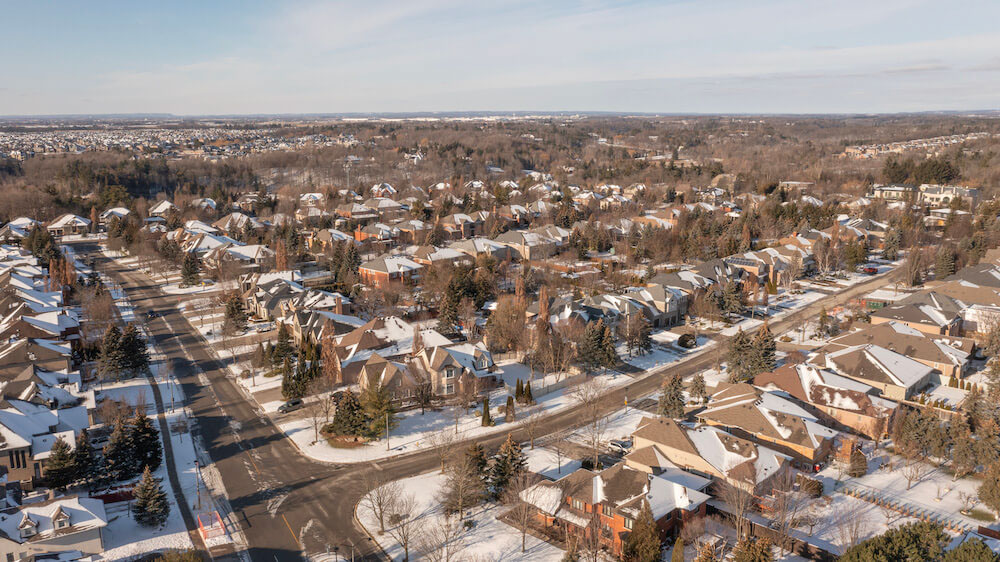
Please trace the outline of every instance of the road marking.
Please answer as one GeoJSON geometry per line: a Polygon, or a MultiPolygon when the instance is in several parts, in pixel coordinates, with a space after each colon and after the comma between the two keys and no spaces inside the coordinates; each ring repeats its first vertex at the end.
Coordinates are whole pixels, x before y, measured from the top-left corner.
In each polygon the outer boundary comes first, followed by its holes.
{"type": "Polygon", "coordinates": [[[287,519],[283,513],[281,516],[294,540],[300,551],[303,547],[298,538],[293,531],[287,519]]]}

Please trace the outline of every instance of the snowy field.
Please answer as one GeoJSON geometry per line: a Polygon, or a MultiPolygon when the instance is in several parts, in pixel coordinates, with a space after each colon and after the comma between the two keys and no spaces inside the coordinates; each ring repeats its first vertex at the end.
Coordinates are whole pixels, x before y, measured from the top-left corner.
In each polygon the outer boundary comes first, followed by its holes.
{"type": "MultiPolygon", "coordinates": [[[[460,532],[458,537],[448,546],[453,560],[485,562],[494,561],[557,562],[562,559],[563,551],[528,534],[526,540],[526,551],[521,553],[521,534],[520,530],[498,520],[505,511],[504,507],[486,502],[469,511],[467,517],[473,523],[471,528],[460,532]]],[[[418,517],[415,545],[410,547],[410,560],[433,558],[420,550],[435,541],[427,536],[446,521],[437,499],[445,478],[437,471],[399,481],[408,495],[412,495],[416,501],[418,517]]],[[[377,521],[369,509],[362,505],[357,508],[358,519],[376,539],[392,560],[402,560],[404,556],[403,548],[394,537],[390,526],[385,534],[380,535],[377,521]]]]}

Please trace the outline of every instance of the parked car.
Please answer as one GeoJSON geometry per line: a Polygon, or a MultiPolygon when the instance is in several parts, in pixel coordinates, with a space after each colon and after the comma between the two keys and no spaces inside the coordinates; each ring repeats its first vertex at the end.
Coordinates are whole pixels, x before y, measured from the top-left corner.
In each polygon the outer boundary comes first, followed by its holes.
{"type": "Polygon", "coordinates": [[[152,319],[157,317],[161,315],[155,310],[151,310],[146,313],[146,317],[149,319],[152,319]]]}
{"type": "Polygon", "coordinates": [[[265,324],[258,325],[255,329],[257,333],[265,333],[274,330],[274,323],[267,323],[265,324]]]}
{"type": "Polygon", "coordinates": [[[862,271],[867,274],[872,275],[874,275],[878,273],[878,268],[874,266],[865,266],[862,271]]]}
{"type": "Polygon", "coordinates": [[[623,455],[628,453],[632,449],[633,443],[629,440],[613,440],[609,442],[609,448],[611,452],[623,455]]]}
{"type": "Polygon", "coordinates": [[[278,411],[280,413],[289,413],[296,410],[303,408],[303,401],[300,399],[292,399],[279,406],[278,411]]]}

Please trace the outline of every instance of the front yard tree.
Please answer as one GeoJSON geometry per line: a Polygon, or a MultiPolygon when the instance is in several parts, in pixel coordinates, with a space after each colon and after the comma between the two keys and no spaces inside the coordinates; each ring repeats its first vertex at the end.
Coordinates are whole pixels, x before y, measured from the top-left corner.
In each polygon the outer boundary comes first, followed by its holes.
{"type": "Polygon", "coordinates": [[[149,366],[149,356],[145,339],[139,331],[134,325],[128,324],[122,332],[120,343],[121,351],[123,355],[123,367],[130,375],[135,376],[145,372],[149,366]]]}
{"type": "Polygon", "coordinates": [[[291,337],[284,322],[278,322],[277,340],[272,355],[272,360],[275,365],[280,364],[285,359],[291,355],[292,351],[291,337]]]}
{"type": "Polygon", "coordinates": [[[181,268],[182,286],[187,287],[197,285],[199,281],[200,266],[199,261],[193,252],[187,252],[184,257],[181,268]]]}
{"type": "Polygon", "coordinates": [[[867,540],[847,549],[841,557],[839,562],[869,562],[875,560],[939,560],[949,539],[938,524],[927,522],[915,522],[891,529],[882,534],[867,540]]]}
{"type": "Polygon", "coordinates": [[[476,466],[476,461],[467,455],[460,455],[446,467],[446,477],[442,487],[440,500],[447,513],[457,513],[460,521],[464,519],[466,509],[479,503],[483,497],[483,484],[481,473],[476,466]]]}
{"type": "Polygon", "coordinates": [[[88,432],[84,428],[77,438],[74,454],[74,468],[76,472],[74,476],[74,480],[88,483],[94,480],[93,472],[97,469],[97,464],[94,451],[90,442],[88,432]]]}
{"type": "Polygon", "coordinates": [[[603,323],[599,322],[588,323],[581,343],[579,347],[579,359],[585,370],[592,372],[596,370],[603,364],[602,350],[603,330],[603,323]]]}
{"type": "Polygon", "coordinates": [[[367,418],[367,435],[372,438],[377,438],[384,435],[387,429],[391,430],[396,426],[395,409],[389,389],[384,385],[373,382],[366,387],[361,396],[361,403],[367,418]]]}
{"type": "Polygon", "coordinates": [[[986,506],[996,512],[1000,512],[1000,463],[994,462],[989,467],[983,476],[983,481],[978,490],[978,497],[986,506]]]}
{"type": "Polygon", "coordinates": [[[243,306],[242,300],[237,293],[233,293],[230,297],[226,299],[223,328],[223,333],[229,336],[237,335],[246,331],[248,318],[243,306]]]}
{"type": "Polygon", "coordinates": [[[119,379],[122,372],[125,368],[127,362],[124,350],[122,344],[122,333],[116,325],[112,325],[107,328],[102,339],[100,352],[98,360],[99,370],[103,378],[112,378],[119,379]]]}
{"type": "Polygon", "coordinates": [[[334,433],[341,435],[346,435],[357,436],[363,434],[365,429],[365,418],[363,409],[356,395],[352,392],[346,391],[340,398],[337,404],[332,423],[334,433]]]}
{"type": "Polygon", "coordinates": [[[703,402],[708,395],[707,392],[706,382],[703,374],[699,372],[699,373],[695,375],[689,385],[688,390],[690,396],[698,400],[703,402]]]}
{"type": "Polygon", "coordinates": [[[488,395],[484,397],[483,401],[481,417],[481,426],[486,427],[492,426],[493,422],[490,411],[489,397],[488,395]]]}
{"type": "Polygon", "coordinates": [[[124,419],[118,418],[115,422],[107,443],[104,448],[103,454],[107,467],[108,476],[113,480],[127,480],[138,474],[139,466],[135,453],[135,449],[132,439],[131,431],[126,427],[124,419]]]}
{"type": "Polygon", "coordinates": [[[521,350],[525,336],[525,308],[513,296],[504,296],[499,299],[496,310],[492,313],[487,321],[486,330],[486,337],[492,350],[503,352],[511,352],[521,350]]]}
{"type": "Polygon", "coordinates": [[[735,383],[742,382],[748,379],[752,370],[751,364],[753,357],[753,343],[748,335],[740,328],[730,341],[729,348],[728,359],[729,381],[735,383]]]}
{"type": "Polygon", "coordinates": [[[650,326],[648,321],[643,315],[635,314],[628,318],[625,323],[623,336],[630,358],[636,351],[640,354],[647,354],[652,348],[652,342],[650,332],[650,326]]]}
{"type": "Polygon", "coordinates": [[[137,523],[146,527],[157,527],[162,525],[167,519],[170,509],[166,494],[159,483],[153,476],[148,466],[143,473],[142,478],[133,490],[135,501],[133,507],[133,515],[137,523]]]}
{"type": "Polygon", "coordinates": [[[134,447],[138,465],[147,467],[152,470],[158,469],[162,462],[162,447],[160,442],[158,430],[152,425],[152,421],[145,413],[141,405],[131,421],[131,439],[134,447]]]}
{"type": "Polygon", "coordinates": [[[765,322],[755,336],[753,344],[754,350],[753,356],[752,377],[760,373],[772,371],[775,367],[776,363],[776,343],[766,321],[765,322]]]}
{"type": "Polygon", "coordinates": [[[51,448],[49,457],[45,465],[45,480],[49,487],[56,489],[61,490],[74,481],[76,474],[74,463],[74,456],[69,446],[61,436],[56,439],[51,448]]]}
{"type": "Polygon", "coordinates": [[[634,522],[632,531],[627,537],[623,546],[623,558],[628,561],[641,562],[657,562],[661,560],[661,553],[662,545],[659,538],[658,529],[648,501],[643,500],[641,509],[634,522]]]}
{"type": "Polygon", "coordinates": [[[683,394],[683,382],[680,376],[673,375],[667,378],[661,386],[661,394],[658,406],[658,412],[661,416],[674,419],[684,416],[684,406],[685,402],[683,394]]]}
{"type": "Polygon", "coordinates": [[[488,479],[491,492],[494,498],[502,497],[509,484],[526,470],[527,459],[521,448],[519,443],[513,440],[512,434],[508,434],[507,438],[501,446],[493,463],[490,467],[488,479]]]}

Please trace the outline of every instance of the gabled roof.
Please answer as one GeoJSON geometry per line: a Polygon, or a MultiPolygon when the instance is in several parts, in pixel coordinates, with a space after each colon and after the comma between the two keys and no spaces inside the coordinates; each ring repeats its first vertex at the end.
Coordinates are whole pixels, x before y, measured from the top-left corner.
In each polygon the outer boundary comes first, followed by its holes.
{"type": "Polygon", "coordinates": [[[930,367],[910,358],[882,347],[870,344],[845,348],[825,355],[827,366],[848,376],[881,383],[885,383],[909,389],[921,384],[934,370],[930,367]]]}

